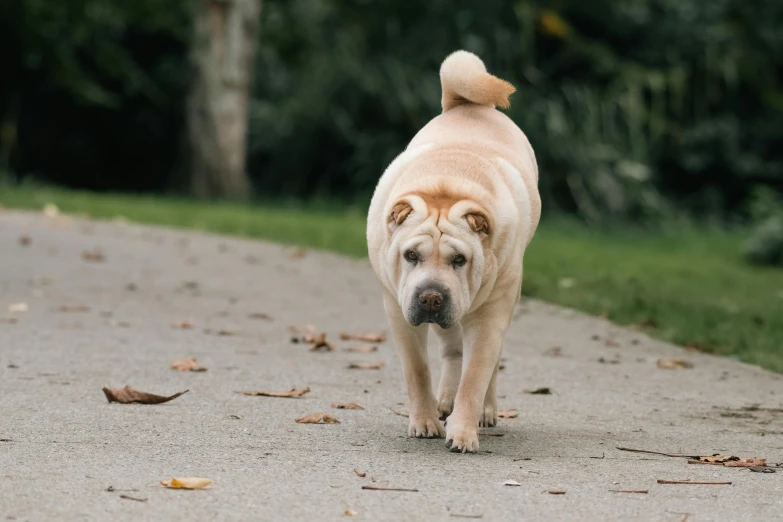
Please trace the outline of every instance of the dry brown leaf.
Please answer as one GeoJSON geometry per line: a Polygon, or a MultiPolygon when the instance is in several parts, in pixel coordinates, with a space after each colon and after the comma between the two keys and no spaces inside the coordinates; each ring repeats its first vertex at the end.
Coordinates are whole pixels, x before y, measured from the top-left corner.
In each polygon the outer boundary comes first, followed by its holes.
{"type": "Polygon", "coordinates": [[[310,392],[309,386],[301,389],[293,388],[289,390],[277,391],[270,390],[248,391],[237,391],[236,393],[248,396],[261,396],[268,397],[291,398],[298,398],[310,392]]]}
{"type": "Polygon", "coordinates": [[[358,512],[353,510],[347,509],[345,510],[344,511],[344,515],[347,516],[354,516],[358,514],[358,512]]]}
{"type": "Polygon", "coordinates": [[[64,312],[87,312],[91,308],[85,305],[75,304],[67,304],[59,307],[57,311],[64,312]]]}
{"type": "Polygon", "coordinates": [[[207,371],[207,368],[197,363],[196,359],[192,357],[174,361],[171,364],[171,368],[179,371],[188,372],[203,372],[207,371]]]}
{"type": "Polygon", "coordinates": [[[338,424],[341,422],[334,417],[328,414],[324,413],[315,413],[296,419],[296,423],[313,424],[338,424]]]}
{"type": "Polygon", "coordinates": [[[334,351],[334,347],[330,342],[326,341],[326,335],[327,334],[323,333],[318,335],[307,335],[302,338],[303,342],[312,344],[310,351],[334,351]]]}
{"type": "Polygon", "coordinates": [[[82,252],[82,259],[87,262],[101,262],[105,261],[105,255],[101,251],[96,249],[97,250],[87,250],[82,252]]]}
{"type": "Polygon", "coordinates": [[[175,489],[189,489],[187,490],[203,489],[213,483],[211,479],[196,477],[186,477],[184,478],[173,478],[170,480],[160,481],[160,484],[168,488],[175,489]]]}
{"type": "Polygon", "coordinates": [[[722,465],[730,461],[736,461],[741,460],[735,456],[729,456],[717,454],[714,454],[710,456],[699,456],[689,460],[689,463],[698,464],[709,464],[722,465]]]}
{"type": "Polygon", "coordinates": [[[139,391],[127,386],[121,389],[112,389],[105,387],[102,389],[106,397],[109,402],[116,402],[124,404],[134,403],[147,404],[161,404],[172,400],[190,391],[186,390],[167,397],[139,391]]]}
{"type": "Polygon", "coordinates": [[[518,417],[519,413],[518,411],[514,410],[508,410],[506,411],[498,411],[497,414],[499,418],[509,419],[518,417]]]}
{"type": "Polygon", "coordinates": [[[237,332],[223,329],[216,331],[216,335],[221,336],[235,336],[239,334],[237,332]]]}
{"type": "Polygon", "coordinates": [[[657,367],[663,369],[688,369],[693,368],[693,364],[689,361],[682,359],[659,359],[657,362],[657,367]]]}
{"type": "Polygon", "coordinates": [[[557,495],[562,495],[566,494],[566,491],[560,490],[548,490],[549,495],[550,494],[557,495]]]}
{"type": "Polygon", "coordinates": [[[348,369],[375,370],[381,369],[386,364],[383,362],[362,362],[358,363],[351,363],[348,367],[348,369]]]}
{"type": "Polygon", "coordinates": [[[362,478],[366,477],[366,472],[361,472],[357,469],[359,468],[354,468],[354,470],[353,470],[356,475],[362,478]]]}
{"type": "Polygon", "coordinates": [[[272,318],[269,314],[263,313],[252,313],[247,316],[252,319],[267,320],[272,320],[272,318]]]}
{"type": "Polygon", "coordinates": [[[29,308],[27,304],[25,303],[16,303],[8,306],[8,311],[11,313],[25,313],[27,312],[29,308]]]}
{"type": "Polygon", "coordinates": [[[386,333],[384,332],[361,334],[354,334],[342,332],[340,335],[341,340],[350,340],[363,342],[370,343],[382,343],[386,341],[386,333]]]}
{"type": "Polygon", "coordinates": [[[29,236],[23,235],[19,237],[19,244],[22,246],[28,246],[31,244],[32,240],[29,236]]]}
{"type": "Polygon", "coordinates": [[[173,328],[178,329],[191,329],[195,326],[194,325],[191,321],[185,320],[183,320],[172,325],[173,328]]]}
{"type": "Polygon", "coordinates": [[[352,402],[350,403],[335,403],[331,404],[331,407],[337,409],[363,410],[365,409],[356,403],[352,402]]]}
{"type": "Polygon", "coordinates": [[[761,459],[753,457],[751,458],[743,458],[736,460],[729,461],[724,463],[724,466],[729,467],[762,467],[766,466],[766,459],[761,459]]]}
{"type": "Polygon", "coordinates": [[[364,353],[362,354],[372,353],[378,351],[378,346],[374,345],[368,345],[364,345],[355,347],[350,347],[343,350],[351,353],[364,353]]]}
{"type": "Polygon", "coordinates": [[[538,395],[551,395],[552,393],[551,389],[548,387],[542,387],[531,390],[525,390],[524,393],[538,395]]]}

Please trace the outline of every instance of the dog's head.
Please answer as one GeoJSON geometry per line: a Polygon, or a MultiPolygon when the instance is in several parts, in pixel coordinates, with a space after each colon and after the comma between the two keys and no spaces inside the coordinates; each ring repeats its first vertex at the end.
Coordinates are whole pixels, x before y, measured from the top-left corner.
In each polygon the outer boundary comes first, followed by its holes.
{"type": "Polygon", "coordinates": [[[494,258],[488,246],[488,239],[493,232],[492,215],[475,200],[414,192],[400,197],[391,202],[387,215],[387,223],[390,239],[386,262],[397,291],[397,299],[407,321],[415,326],[425,323],[435,323],[444,328],[455,325],[469,309],[488,273],[493,271],[494,258]]]}

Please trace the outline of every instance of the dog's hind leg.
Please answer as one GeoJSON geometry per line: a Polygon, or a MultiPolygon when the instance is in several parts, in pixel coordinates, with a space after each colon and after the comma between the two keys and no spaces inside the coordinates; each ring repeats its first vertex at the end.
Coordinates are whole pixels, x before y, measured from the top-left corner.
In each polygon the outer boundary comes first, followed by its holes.
{"type": "Polygon", "coordinates": [[[442,420],[446,419],[453,411],[455,397],[459,386],[462,369],[463,351],[463,334],[461,326],[457,324],[450,328],[446,329],[435,326],[435,331],[440,341],[440,351],[442,362],[441,376],[438,391],[438,411],[442,420]]]}

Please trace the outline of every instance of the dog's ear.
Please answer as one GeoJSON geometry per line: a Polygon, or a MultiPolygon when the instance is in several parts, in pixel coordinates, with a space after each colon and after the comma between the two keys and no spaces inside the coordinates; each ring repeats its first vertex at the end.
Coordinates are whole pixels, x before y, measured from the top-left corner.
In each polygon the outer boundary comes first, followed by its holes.
{"type": "Polygon", "coordinates": [[[392,229],[395,228],[403,223],[407,217],[412,211],[412,207],[408,203],[404,201],[399,201],[393,208],[390,214],[388,221],[389,225],[392,229]]]}
{"type": "Polygon", "coordinates": [[[490,228],[489,221],[484,214],[477,212],[466,214],[465,218],[473,231],[479,234],[482,239],[490,235],[490,228]]]}

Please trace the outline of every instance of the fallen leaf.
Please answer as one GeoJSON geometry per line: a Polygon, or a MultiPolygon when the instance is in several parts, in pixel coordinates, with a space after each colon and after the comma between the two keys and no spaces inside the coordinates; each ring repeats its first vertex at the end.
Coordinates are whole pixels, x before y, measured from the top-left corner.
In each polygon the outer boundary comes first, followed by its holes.
{"type": "Polygon", "coordinates": [[[354,334],[342,332],[340,335],[341,340],[350,340],[363,342],[370,343],[382,343],[386,341],[386,332],[359,334],[354,334]]]}
{"type": "Polygon", "coordinates": [[[331,404],[331,407],[337,409],[363,410],[365,409],[356,403],[352,402],[350,403],[335,403],[331,404]]]}
{"type": "Polygon", "coordinates": [[[554,495],[562,495],[566,494],[566,491],[560,490],[548,490],[548,493],[554,495]]]}
{"type": "Polygon", "coordinates": [[[96,249],[97,250],[87,250],[82,252],[82,259],[87,262],[101,262],[105,261],[105,255],[101,251],[96,249]]]}
{"type": "Polygon", "coordinates": [[[349,364],[348,369],[374,370],[377,370],[383,368],[385,364],[384,362],[361,362],[359,363],[353,363],[349,364]]]}
{"type": "Polygon", "coordinates": [[[23,235],[19,237],[19,243],[20,245],[25,247],[30,245],[32,241],[32,240],[29,236],[23,235]]]}
{"type": "Polygon", "coordinates": [[[28,305],[25,303],[16,303],[8,306],[8,311],[11,313],[26,313],[28,310],[28,305]]]}
{"type": "Polygon", "coordinates": [[[296,419],[296,423],[313,424],[338,424],[341,422],[339,420],[326,413],[315,413],[296,419]]]}
{"type": "Polygon", "coordinates": [[[102,389],[106,397],[109,402],[116,402],[124,404],[134,403],[147,404],[161,404],[172,400],[190,391],[186,390],[167,397],[139,391],[127,386],[121,389],[112,389],[105,387],[102,389]]]}
{"type": "Polygon", "coordinates": [[[352,353],[372,353],[378,351],[378,346],[372,345],[363,345],[361,346],[345,348],[344,351],[352,353]]]}
{"type": "Polygon", "coordinates": [[[361,472],[357,469],[359,468],[354,468],[354,470],[353,470],[356,475],[362,478],[366,477],[366,472],[361,472]]]}
{"type": "Polygon", "coordinates": [[[57,311],[64,312],[87,312],[91,308],[85,305],[75,304],[67,304],[59,307],[57,311]]]}
{"type": "Polygon", "coordinates": [[[203,372],[207,371],[207,368],[197,363],[196,359],[192,357],[174,361],[171,364],[171,368],[179,371],[188,372],[203,372]]]}
{"type": "Polygon", "coordinates": [[[761,459],[753,457],[751,458],[743,458],[736,460],[729,461],[724,463],[724,466],[729,467],[761,467],[766,466],[766,459],[761,459]]]}
{"type": "Polygon", "coordinates": [[[191,329],[195,326],[194,325],[193,323],[187,320],[184,320],[173,324],[172,327],[176,329],[191,329]]]}
{"type": "Polygon", "coordinates": [[[717,454],[714,454],[710,456],[699,456],[689,460],[689,463],[700,464],[709,464],[722,465],[730,461],[736,461],[740,460],[739,457],[733,456],[729,456],[717,454]]]}
{"type": "Polygon", "coordinates": [[[149,500],[146,498],[139,498],[130,496],[123,494],[118,497],[120,498],[139,502],[146,502],[149,500]]]}
{"type": "Polygon", "coordinates": [[[509,419],[518,417],[519,413],[518,411],[514,410],[508,410],[506,411],[498,411],[497,414],[499,418],[509,419]]]}
{"type": "Polygon", "coordinates": [[[173,478],[170,480],[164,481],[160,481],[160,484],[168,488],[175,489],[189,489],[187,490],[203,489],[208,486],[213,482],[211,479],[195,477],[187,477],[185,478],[173,478]]]}
{"type": "Polygon", "coordinates": [[[302,338],[303,342],[312,344],[310,351],[333,351],[334,349],[333,345],[326,340],[326,335],[327,334],[323,333],[318,335],[307,335],[302,338]]]}
{"type": "Polygon", "coordinates": [[[551,389],[548,387],[542,387],[531,390],[525,390],[524,393],[538,395],[551,395],[552,393],[551,389]]]}
{"type": "Polygon", "coordinates": [[[265,313],[252,313],[247,316],[252,319],[268,320],[272,320],[271,316],[265,313]]]}
{"type": "Polygon", "coordinates": [[[505,486],[521,486],[521,483],[517,482],[519,481],[511,480],[507,480],[502,484],[505,486]]]}
{"type": "Polygon", "coordinates": [[[344,515],[347,516],[354,516],[358,514],[358,512],[353,510],[347,509],[344,511],[344,515]]]}
{"type": "Polygon", "coordinates": [[[598,362],[602,364],[618,364],[621,362],[617,359],[606,359],[603,357],[599,357],[598,362]]]}
{"type": "Polygon", "coordinates": [[[751,472],[768,473],[776,473],[776,470],[769,467],[763,466],[753,466],[748,468],[751,472]]]}
{"type": "Polygon", "coordinates": [[[693,364],[689,361],[682,359],[659,359],[657,362],[657,367],[663,369],[688,369],[693,368],[693,364]]]}
{"type": "Polygon", "coordinates": [[[263,396],[268,397],[291,398],[295,398],[300,397],[310,392],[309,386],[301,389],[293,388],[289,390],[279,391],[262,390],[258,391],[237,391],[236,393],[248,396],[263,396]]]}
{"type": "Polygon", "coordinates": [[[234,336],[238,335],[237,332],[221,329],[216,332],[216,335],[221,336],[234,336]]]}

